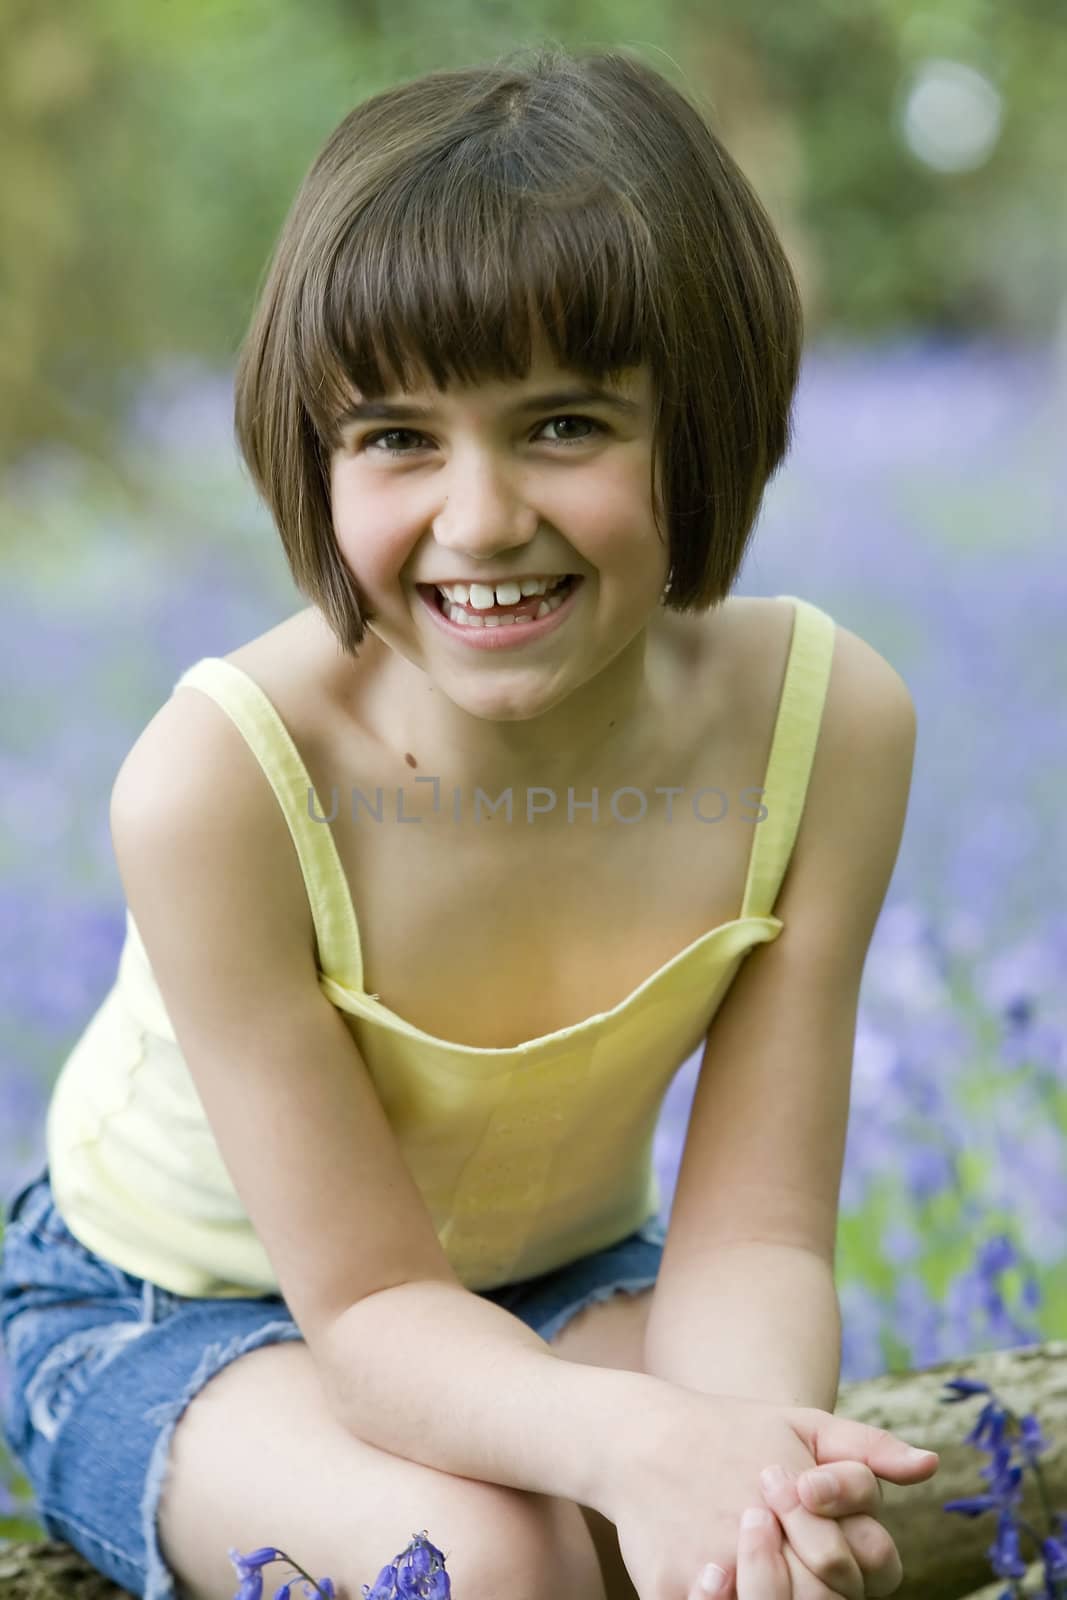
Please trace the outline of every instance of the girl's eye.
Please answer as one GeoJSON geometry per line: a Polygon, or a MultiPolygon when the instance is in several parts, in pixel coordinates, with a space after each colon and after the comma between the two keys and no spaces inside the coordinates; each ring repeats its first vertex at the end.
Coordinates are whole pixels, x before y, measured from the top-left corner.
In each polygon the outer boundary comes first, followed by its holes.
{"type": "MultiPolygon", "coordinates": [[[[375,445],[376,441],[404,437],[419,439],[425,437],[411,430],[399,428],[380,431],[366,436],[362,442],[361,448],[368,449],[375,445]]],[[[588,417],[580,416],[563,415],[546,420],[538,431],[562,422],[583,424],[597,432],[606,432],[604,425],[588,417]]],[[[551,441],[565,448],[584,443],[592,436],[587,435],[574,439],[566,439],[551,441]]],[[[414,453],[410,450],[398,450],[390,447],[375,452],[378,453],[400,455],[414,453]]]]}

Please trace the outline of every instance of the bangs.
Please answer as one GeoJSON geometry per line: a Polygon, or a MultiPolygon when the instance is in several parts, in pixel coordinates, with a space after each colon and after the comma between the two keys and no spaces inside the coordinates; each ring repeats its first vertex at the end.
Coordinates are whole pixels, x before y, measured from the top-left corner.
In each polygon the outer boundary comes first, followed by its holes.
{"type": "Polygon", "coordinates": [[[574,55],[551,44],[524,58],[426,74],[361,101],[333,130],[301,185],[282,230],[236,364],[234,422],[237,448],[277,526],[295,584],[326,616],[344,654],[356,654],[371,614],[356,571],[339,554],[333,511],[331,458],[341,445],[344,415],[357,401],[524,382],[542,359],[573,379],[611,388],[632,369],[647,369],[652,395],[649,493],[659,535],[669,546],[669,608],[703,611],[728,595],[740,569],[766,485],[786,455],[803,338],[803,309],[795,278],[769,215],[699,106],[648,64],[620,50],[574,55]]]}
{"type": "Polygon", "coordinates": [[[489,173],[479,169],[465,140],[438,164],[411,173],[372,199],[341,245],[315,299],[315,280],[305,281],[293,336],[297,385],[311,421],[330,450],[338,448],[340,416],[358,395],[371,400],[421,388],[448,389],[491,381],[522,381],[530,373],[536,340],[543,339],[558,367],[601,384],[654,358],[663,338],[650,325],[650,310],[657,302],[653,243],[640,215],[592,180],[541,196],[516,186],[501,157],[489,173]]]}

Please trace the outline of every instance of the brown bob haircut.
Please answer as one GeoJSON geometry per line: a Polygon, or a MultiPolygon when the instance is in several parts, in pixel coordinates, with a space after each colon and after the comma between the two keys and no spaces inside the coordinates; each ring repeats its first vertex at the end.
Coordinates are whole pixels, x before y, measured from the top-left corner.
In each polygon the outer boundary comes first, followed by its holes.
{"type": "Polygon", "coordinates": [[[338,418],[357,393],[372,400],[402,390],[527,378],[534,331],[542,331],[557,363],[596,383],[610,383],[625,369],[649,363],[654,399],[650,500],[661,539],[669,540],[668,606],[704,611],[727,598],[738,574],[767,484],[789,449],[804,318],[796,282],[772,222],[745,177],[694,104],[649,65],[620,50],[574,54],[549,41],[467,69],[434,71],[357,104],[330,136],[303,180],[279,235],[236,367],[235,434],[238,448],[276,523],[295,584],[324,613],[344,652],[354,655],[374,614],[337,548],[330,510],[330,458],[339,445],[338,418]]]}

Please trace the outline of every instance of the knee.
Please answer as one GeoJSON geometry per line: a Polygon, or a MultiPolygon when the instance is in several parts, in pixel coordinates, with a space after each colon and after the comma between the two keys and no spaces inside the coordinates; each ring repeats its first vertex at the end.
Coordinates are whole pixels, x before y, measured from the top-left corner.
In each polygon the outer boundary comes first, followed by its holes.
{"type": "Polygon", "coordinates": [[[428,1529],[428,1537],[444,1551],[453,1594],[495,1599],[520,1600],[607,1600],[597,1551],[579,1506],[565,1499],[488,1486],[493,1503],[474,1526],[455,1527],[453,1544],[444,1544],[428,1529]]]}

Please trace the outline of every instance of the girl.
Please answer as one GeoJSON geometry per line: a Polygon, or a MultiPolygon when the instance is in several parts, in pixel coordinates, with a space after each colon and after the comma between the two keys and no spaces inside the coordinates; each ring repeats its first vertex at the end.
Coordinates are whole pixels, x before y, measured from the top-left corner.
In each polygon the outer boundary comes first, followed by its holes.
{"type": "Polygon", "coordinates": [[[419,1527],[445,1548],[458,1594],[684,1600],[709,1562],[733,1573],[741,1511],[761,1502],[760,1468],[783,1465],[777,1585],[738,1569],[744,1600],[888,1594],[901,1579],[898,1554],[877,1520],[880,1476],[905,1484],[930,1475],[888,1433],[831,1417],[838,1374],[832,1262],[856,992],[903,826],[915,733],[910,696],[889,664],[806,600],[731,598],[767,482],[785,455],[802,341],[797,289],[772,225],[738,168],[690,101],[634,56],[540,48],[533,59],[428,75],[366,100],[342,121],[310,169],[284,226],[236,371],[236,438],[308,606],[260,637],[189,667],[122,763],[111,799],[111,830],[129,912],[116,981],[60,1071],[48,1110],[45,1170],[10,1200],[0,1290],[12,1385],[5,1434],[36,1488],[45,1527],[135,1595],[223,1600],[235,1589],[230,1551],[276,1544],[351,1597],[419,1527]],[[676,1070],[703,1041],[705,1054],[667,1238],[651,1156],[659,1108],[676,1070]],[[839,1461],[840,1495],[822,1511],[797,1477],[819,1461],[839,1461]]]}

